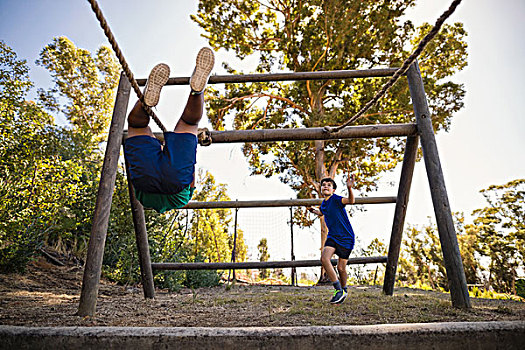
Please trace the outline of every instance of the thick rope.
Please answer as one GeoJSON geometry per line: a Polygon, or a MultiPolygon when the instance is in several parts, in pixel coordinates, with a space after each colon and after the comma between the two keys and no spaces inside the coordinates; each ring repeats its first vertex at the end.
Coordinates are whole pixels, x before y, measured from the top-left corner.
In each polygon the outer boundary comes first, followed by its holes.
{"type": "Polygon", "coordinates": [[[324,129],[328,132],[336,132],[347,126],[359,118],[379,101],[379,99],[383,97],[390,87],[392,87],[403,74],[405,74],[410,66],[422,52],[427,44],[430,42],[439,31],[444,22],[455,10],[462,0],[454,0],[449,7],[437,20],[430,32],[421,40],[416,49],[404,62],[402,66],[395,73],[376,95],[362,107],[360,111],[358,112],[344,123],[336,127],[325,126],[324,129]]]}
{"type": "Polygon", "coordinates": [[[198,140],[198,143],[202,146],[207,146],[211,145],[213,140],[212,141],[211,132],[206,128],[200,128],[199,127],[197,136],[198,140]]]}
{"type": "Polygon", "coordinates": [[[138,98],[142,104],[143,108],[147,113],[155,122],[160,128],[164,132],[166,132],[166,129],[162,123],[150,107],[146,105],[144,100],[144,96],[127,63],[111,31],[107,22],[104,17],[98,4],[95,0],[87,0],[91,5],[92,10],[95,12],[96,16],[118,59],[124,71],[138,98]]]}

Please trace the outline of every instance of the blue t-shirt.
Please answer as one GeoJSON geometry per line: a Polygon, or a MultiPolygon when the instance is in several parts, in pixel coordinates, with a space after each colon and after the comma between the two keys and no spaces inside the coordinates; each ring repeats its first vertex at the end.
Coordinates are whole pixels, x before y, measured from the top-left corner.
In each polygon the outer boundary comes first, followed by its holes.
{"type": "Polygon", "coordinates": [[[347,213],[344,208],[345,206],[342,202],[342,197],[338,195],[334,194],[327,200],[323,200],[320,209],[324,216],[324,219],[329,230],[327,238],[331,238],[338,244],[348,249],[353,249],[355,241],[354,232],[349,220],[347,213]]]}

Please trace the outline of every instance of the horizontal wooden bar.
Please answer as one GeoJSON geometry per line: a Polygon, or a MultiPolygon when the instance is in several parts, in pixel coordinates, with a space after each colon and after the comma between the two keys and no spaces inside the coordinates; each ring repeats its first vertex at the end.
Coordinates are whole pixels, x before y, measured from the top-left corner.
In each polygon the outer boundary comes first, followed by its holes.
{"type": "MultiPolygon", "coordinates": [[[[277,129],[241,130],[219,131],[210,131],[211,135],[212,143],[231,143],[254,142],[293,141],[325,140],[334,139],[369,138],[388,137],[394,137],[414,135],[417,133],[417,127],[415,123],[408,123],[404,124],[385,124],[352,126],[346,127],[336,132],[329,132],[322,128],[299,128],[277,129]]],[[[163,142],[163,134],[159,132],[156,132],[154,136],[163,142]]],[[[124,134],[124,139],[127,138],[127,130],[124,134]]]]}
{"type": "MultiPolygon", "coordinates": [[[[276,73],[254,74],[222,75],[214,75],[210,76],[208,83],[213,84],[238,83],[255,82],[286,81],[322,80],[333,79],[348,79],[359,78],[382,77],[386,77],[394,75],[398,68],[384,68],[382,69],[354,70],[315,71],[317,72],[298,72],[276,73]]],[[[173,77],[168,80],[167,85],[188,85],[190,77],[173,77]]],[[[144,86],[147,79],[135,79],[140,86],[144,86]]]]}
{"type": "MultiPolygon", "coordinates": [[[[259,262],[213,263],[152,263],[151,265],[153,270],[216,270],[239,269],[279,268],[310,267],[321,266],[321,260],[297,260],[295,261],[281,261],[259,262]]],[[[388,257],[384,256],[378,256],[374,257],[366,257],[348,258],[348,265],[355,264],[386,263],[388,257]]],[[[337,259],[332,259],[331,261],[332,265],[337,265],[337,259]]]]}
{"type": "MultiPolygon", "coordinates": [[[[244,208],[267,207],[280,207],[303,206],[319,206],[323,200],[322,198],[316,198],[314,199],[296,199],[274,200],[264,200],[242,201],[227,201],[207,202],[191,201],[182,209],[207,209],[230,208],[244,208]]],[[[390,197],[359,197],[355,198],[355,204],[375,204],[396,203],[396,199],[395,195],[390,197]]]]}
{"type": "Polygon", "coordinates": [[[353,126],[346,127],[337,132],[330,133],[323,128],[301,128],[279,129],[242,130],[220,131],[211,131],[212,143],[261,142],[284,141],[317,140],[342,139],[357,138],[373,138],[382,137],[405,136],[415,134],[417,130],[416,124],[395,124],[379,125],[353,126]]]}

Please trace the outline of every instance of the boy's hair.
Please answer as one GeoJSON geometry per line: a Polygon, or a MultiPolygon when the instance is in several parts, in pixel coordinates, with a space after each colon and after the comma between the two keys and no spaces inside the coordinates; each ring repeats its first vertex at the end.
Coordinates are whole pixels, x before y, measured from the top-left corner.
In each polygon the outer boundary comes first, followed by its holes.
{"type": "Polygon", "coordinates": [[[327,177],[328,178],[323,178],[320,182],[321,187],[323,183],[326,182],[331,182],[334,190],[337,189],[337,185],[335,181],[331,178],[327,177]]]}

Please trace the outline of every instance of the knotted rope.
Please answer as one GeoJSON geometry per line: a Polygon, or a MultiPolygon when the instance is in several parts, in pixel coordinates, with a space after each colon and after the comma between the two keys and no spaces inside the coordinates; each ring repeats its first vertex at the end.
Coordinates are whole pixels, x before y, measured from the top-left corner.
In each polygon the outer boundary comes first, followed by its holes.
{"type": "Polygon", "coordinates": [[[150,107],[146,105],[144,100],[144,96],[127,63],[111,31],[107,22],[104,17],[100,8],[96,0],[87,0],[91,5],[91,7],[95,14],[119,61],[138,98],[142,104],[143,108],[147,113],[155,122],[163,132],[166,132],[166,129],[162,123],[150,107]]]}
{"type": "Polygon", "coordinates": [[[197,138],[198,136],[198,143],[202,146],[207,146],[211,145],[212,141],[211,132],[206,128],[199,128],[197,138]]]}
{"type": "Polygon", "coordinates": [[[368,102],[353,116],[344,123],[335,127],[325,126],[324,130],[328,132],[336,132],[347,126],[359,118],[379,101],[379,99],[383,97],[390,87],[392,87],[403,74],[405,74],[410,66],[422,52],[427,44],[430,42],[439,31],[444,22],[455,10],[462,0],[454,0],[446,11],[439,17],[431,30],[420,42],[417,47],[409,57],[405,60],[403,64],[375,96],[368,102]]]}

